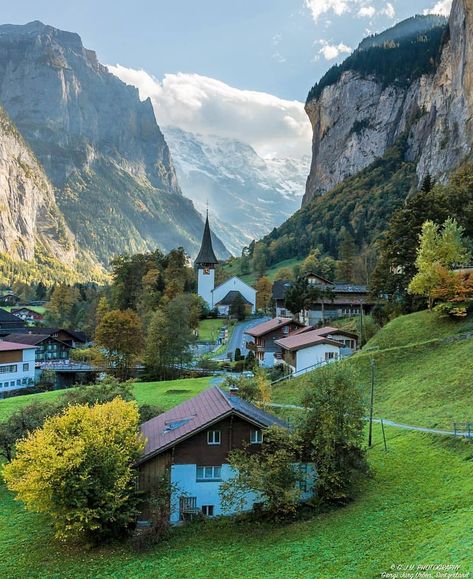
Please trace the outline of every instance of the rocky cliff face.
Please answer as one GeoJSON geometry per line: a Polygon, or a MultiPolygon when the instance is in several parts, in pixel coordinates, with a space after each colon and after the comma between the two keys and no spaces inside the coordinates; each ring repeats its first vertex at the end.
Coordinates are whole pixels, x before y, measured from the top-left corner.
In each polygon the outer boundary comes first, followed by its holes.
{"type": "Polygon", "coordinates": [[[312,162],[303,203],[327,191],[347,177],[355,174],[383,155],[386,149],[403,133],[408,132],[407,160],[416,161],[419,182],[428,174],[441,180],[445,179],[448,173],[471,154],[473,139],[472,115],[473,111],[473,13],[473,0],[454,0],[449,23],[449,37],[443,45],[438,67],[431,74],[424,74],[407,83],[386,83],[375,75],[364,75],[352,70],[345,71],[336,82],[325,87],[319,96],[307,102],[306,109],[313,128],[312,162]]]}
{"type": "MultiPolygon", "coordinates": [[[[140,251],[160,247],[165,250],[182,244],[192,255],[198,248],[203,227],[201,218],[190,201],[182,196],[166,142],[156,122],[150,101],[140,102],[137,89],[126,85],[99,63],[94,52],[84,48],[78,34],[61,31],[37,21],[24,26],[0,25],[0,101],[44,168],[56,191],[57,202],[76,238],[78,245],[104,263],[115,253],[140,251]]],[[[216,248],[224,254],[225,250],[220,242],[216,248]]]]}
{"type": "Polygon", "coordinates": [[[37,251],[42,251],[65,264],[72,265],[75,256],[74,239],[56,205],[53,188],[39,163],[3,110],[0,107],[0,252],[8,254],[10,258],[21,260],[34,260],[37,251]]]}

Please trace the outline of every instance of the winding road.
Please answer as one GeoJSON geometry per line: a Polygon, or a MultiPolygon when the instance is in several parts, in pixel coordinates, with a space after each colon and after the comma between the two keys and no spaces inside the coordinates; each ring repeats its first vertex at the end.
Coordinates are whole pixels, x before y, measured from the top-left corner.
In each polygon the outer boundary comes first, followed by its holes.
{"type": "Polygon", "coordinates": [[[251,339],[249,336],[245,336],[244,332],[248,329],[269,320],[269,317],[262,317],[260,318],[247,320],[236,324],[228,344],[225,352],[215,357],[218,360],[223,360],[227,359],[228,354],[231,353],[233,357],[236,348],[240,348],[242,356],[246,356],[248,352],[246,345],[246,341],[251,339]]]}

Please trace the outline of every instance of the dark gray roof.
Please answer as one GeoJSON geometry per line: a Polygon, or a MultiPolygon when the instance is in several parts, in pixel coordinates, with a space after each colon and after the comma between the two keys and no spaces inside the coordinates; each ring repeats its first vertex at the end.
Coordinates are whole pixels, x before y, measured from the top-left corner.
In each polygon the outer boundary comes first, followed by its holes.
{"type": "Polygon", "coordinates": [[[195,261],[195,266],[202,265],[214,265],[218,263],[218,261],[213,250],[212,241],[208,217],[207,215],[205,223],[201,247],[198,255],[195,261]]]}
{"type": "Polygon", "coordinates": [[[231,290],[215,305],[225,305],[223,306],[229,305],[229,306],[233,304],[238,297],[239,296],[240,296],[244,304],[248,305],[252,305],[250,301],[249,301],[237,290],[231,290]]]}
{"type": "Polygon", "coordinates": [[[284,299],[286,294],[287,290],[291,287],[292,283],[290,280],[277,280],[273,282],[272,291],[272,297],[276,300],[280,300],[284,299]]]}
{"type": "Polygon", "coordinates": [[[26,326],[26,323],[22,320],[12,314],[1,308],[0,309],[0,324],[3,324],[14,325],[17,327],[22,327],[26,326]]]}
{"type": "Polygon", "coordinates": [[[238,413],[247,417],[261,425],[268,427],[273,425],[288,428],[288,424],[284,421],[273,415],[268,413],[245,400],[222,390],[220,390],[231,406],[238,413]]]}

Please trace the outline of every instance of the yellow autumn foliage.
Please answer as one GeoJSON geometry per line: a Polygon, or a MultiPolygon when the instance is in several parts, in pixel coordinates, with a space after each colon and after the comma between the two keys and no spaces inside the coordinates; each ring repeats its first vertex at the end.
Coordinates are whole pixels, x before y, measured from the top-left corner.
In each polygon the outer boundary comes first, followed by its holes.
{"type": "Polygon", "coordinates": [[[15,460],[3,467],[3,476],[8,487],[29,510],[46,513],[51,517],[58,539],[78,538],[97,541],[103,538],[121,534],[135,518],[137,501],[135,490],[136,474],[133,464],[143,450],[144,440],[138,432],[139,416],[137,404],[117,398],[110,402],[93,406],[81,405],[71,406],[62,414],[47,419],[43,426],[18,442],[15,460]]]}

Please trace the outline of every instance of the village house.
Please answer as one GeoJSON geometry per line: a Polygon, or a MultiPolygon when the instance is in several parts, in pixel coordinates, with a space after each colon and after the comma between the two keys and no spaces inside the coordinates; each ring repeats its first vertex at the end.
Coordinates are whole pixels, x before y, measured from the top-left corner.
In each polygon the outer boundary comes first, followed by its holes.
{"type": "Polygon", "coordinates": [[[307,330],[305,331],[295,332],[287,337],[277,341],[278,346],[281,348],[282,354],[281,363],[287,366],[292,372],[300,374],[313,369],[318,366],[340,359],[344,345],[340,342],[330,337],[322,335],[316,330],[307,330]]]}
{"type": "MultiPolygon", "coordinates": [[[[366,285],[337,282],[333,282],[315,273],[307,273],[306,278],[310,285],[323,291],[319,299],[315,300],[299,313],[299,320],[307,326],[315,326],[331,319],[369,314],[376,303],[370,295],[366,285]]],[[[293,283],[287,280],[279,280],[273,283],[272,296],[276,315],[291,315],[285,306],[285,296],[287,291],[293,283]]]]}
{"type": "Polygon", "coordinates": [[[215,268],[218,262],[213,249],[210,227],[207,213],[204,229],[201,247],[194,264],[197,271],[198,279],[198,295],[202,297],[210,310],[216,309],[220,315],[229,315],[231,307],[238,298],[245,306],[250,314],[256,313],[256,290],[235,276],[215,287],[215,268]]]}
{"type": "MultiPolygon", "coordinates": [[[[139,488],[146,493],[152,492],[164,475],[168,475],[172,491],[170,510],[170,522],[177,523],[199,514],[210,517],[233,512],[223,512],[219,491],[222,482],[231,479],[233,472],[226,459],[231,450],[247,446],[249,452],[257,452],[261,446],[266,428],[274,425],[287,428],[286,423],[246,401],[217,387],[213,387],[170,410],[144,423],[140,429],[146,439],[146,446],[142,456],[136,465],[139,470],[139,488]]],[[[303,499],[309,498],[314,482],[314,471],[312,465],[304,465],[307,486],[303,499]]],[[[248,495],[245,508],[250,510],[257,499],[256,495],[248,495]]]]}
{"type": "Polygon", "coordinates": [[[32,346],[36,348],[36,352],[35,359],[37,363],[64,361],[69,360],[69,353],[72,348],[72,346],[63,342],[62,341],[47,334],[25,333],[11,334],[3,338],[4,341],[19,343],[32,346]]]}
{"type": "Polygon", "coordinates": [[[30,345],[3,341],[0,344],[0,393],[3,397],[4,392],[9,392],[34,385],[35,371],[35,347],[30,345]]]}
{"type": "Polygon", "coordinates": [[[26,322],[13,315],[0,307],[0,337],[5,336],[14,332],[22,332],[26,331],[26,322]]]}
{"type": "Polygon", "coordinates": [[[278,344],[277,340],[286,336],[299,328],[303,328],[303,324],[298,321],[288,317],[277,317],[263,323],[245,330],[245,334],[251,336],[255,340],[246,343],[247,349],[253,351],[256,359],[259,364],[264,367],[274,367],[275,361],[280,360],[282,355],[281,348],[278,344]]]}
{"type": "Polygon", "coordinates": [[[12,307],[10,311],[15,316],[26,322],[31,323],[36,323],[44,321],[44,315],[43,310],[45,309],[41,307],[27,306],[20,307],[12,307]]]}

